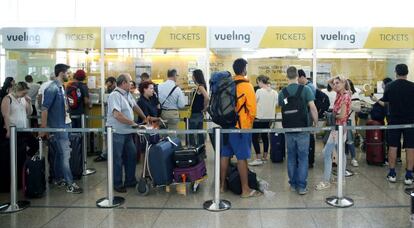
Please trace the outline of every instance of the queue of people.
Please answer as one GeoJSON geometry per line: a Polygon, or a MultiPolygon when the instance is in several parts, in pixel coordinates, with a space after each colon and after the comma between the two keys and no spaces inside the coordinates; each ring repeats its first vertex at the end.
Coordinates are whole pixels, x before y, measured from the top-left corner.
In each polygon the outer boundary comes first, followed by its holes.
{"type": "MultiPolygon", "coordinates": [[[[113,136],[114,166],[114,190],[123,193],[137,184],[136,173],[137,150],[140,146],[134,135],[125,130],[135,128],[139,124],[151,122],[155,120],[165,120],[168,129],[178,129],[179,111],[186,106],[184,94],[177,82],[179,75],[177,69],[168,69],[166,81],[158,85],[151,81],[149,74],[145,73],[141,75],[141,82],[137,85],[128,73],[122,73],[117,78],[109,77],[105,82],[108,97],[105,105],[106,126],[112,126],[116,131],[113,136]],[[139,116],[136,120],[134,113],[139,116]]],[[[56,64],[54,73],[49,80],[41,85],[34,84],[31,75],[27,75],[24,82],[15,82],[13,78],[7,78],[0,92],[2,118],[0,134],[3,140],[10,137],[9,127],[14,125],[20,128],[34,127],[36,120],[29,124],[28,117],[36,114],[36,106],[41,110],[41,127],[64,128],[80,128],[79,119],[72,116],[85,114],[85,108],[90,106],[88,90],[84,82],[86,74],[82,69],[75,72],[73,80],[64,87],[70,66],[63,64],[56,64]]],[[[247,78],[247,60],[239,58],[233,64],[236,98],[237,123],[233,128],[242,129],[268,129],[274,127],[271,120],[276,117],[276,107],[280,105],[282,112],[282,124],[284,128],[319,127],[317,102],[319,89],[316,89],[303,70],[290,67],[286,70],[288,85],[278,92],[272,88],[269,77],[262,75],[257,77],[256,82],[259,88],[256,92],[247,78]]],[[[269,134],[232,133],[225,137],[221,146],[221,191],[226,191],[226,177],[230,159],[234,156],[237,158],[237,168],[239,172],[243,198],[257,197],[262,194],[248,185],[248,165],[262,165],[267,161],[269,152],[269,134]],[[250,163],[252,144],[256,154],[250,163]],[[260,139],[264,146],[260,147],[260,139]]],[[[292,191],[302,195],[308,193],[308,169],[313,167],[315,158],[315,135],[308,132],[285,133],[289,183],[292,191]]],[[[407,81],[408,67],[404,64],[398,64],[395,69],[397,80],[386,85],[384,98],[375,101],[385,109],[388,124],[406,124],[414,122],[414,102],[410,98],[414,93],[414,83],[407,81]]],[[[337,76],[328,81],[328,90],[324,99],[331,100],[329,108],[334,116],[334,125],[355,126],[355,114],[361,110],[358,92],[351,81],[341,76],[337,76]]],[[[407,170],[405,176],[405,184],[410,185],[413,181],[414,151],[414,134],[412,128],[402,130],[391,130],[387,132],[388,155],[390,171],[386,178],[392,183],[396,182],[395,162],[397,149],[400,145],[400,137],[404,138],[403,146],[407,153],[407,170]]],[[[59,186],[64,186],[69,193],[82,193],[82,189],[73,180],[69,165],[71,147],[68,133],[57,132],[49,135],[59,141],[58,153],[54,162],[55,179],[54,183],[59,186]]],[[[189,129],[202,129],[206,113],[209,109],[210,97],[203,72],[198,69],[193,71],[192,78],[196,86],[189,103],[190,107],[189,129]]],[[[330,188],[334,150],[338,148],[338,131],[334,130],[330,132],[322,152],[324,168],[323,177],[320,183],[315,186],[316,191],[330,188]]],[[[19,139],[25,147],[25,151],[18,155],[21,167],[24,155],[33,156],[39,148],[34,134],[23,134],[19,139]]],[[[351,166],[358,167],[354,138],[355,131],[344,132],[347,151],[351,154],[351,166]]],[[[189,145],[205,144],[204,134],[190,136],[189,145]]],[[[95,161],[106,161],[106,154],[101,154],[95,161]]],[[[346,168],[346,158],[342,167],[346,168]]],[[[41,137],[48,135],[40,132],[41,137]]]]}

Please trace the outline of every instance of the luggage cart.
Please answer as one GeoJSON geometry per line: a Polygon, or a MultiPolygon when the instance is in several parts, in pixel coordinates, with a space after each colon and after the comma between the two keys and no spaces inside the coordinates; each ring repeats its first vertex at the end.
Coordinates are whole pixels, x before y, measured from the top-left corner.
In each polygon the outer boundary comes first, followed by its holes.
{"type": "MultiPolygon", "coordinates": [[[[152,188],[158,188],[163,187],[170,188],[168,187],[188,182],[179,182],[175,180],[170,184],[166,183],[164,184],[156,185],[153,180],[150,169],[149,159],[149,155],[151,148],[154,144],[150,142],[150,136],[154,137],[154,134],[143,133],[145,134],[138,134],[144,139],[145,143],[145,151],[141,177],[140,177],[136,186],[137,194],[143,196],[147,196],[152,188]]],[[[190,182],[191,191],[195,193],[198,191],[200,184],[207,178],[207,173],[203,178],[190,182]]],[[[159,141],[167,139],[170,143],[175,144],[168,136],[163,139],[159,141]]],[[[140,126],[141,128],[144,127],[145,129],[145,126],[140,126]]]]}

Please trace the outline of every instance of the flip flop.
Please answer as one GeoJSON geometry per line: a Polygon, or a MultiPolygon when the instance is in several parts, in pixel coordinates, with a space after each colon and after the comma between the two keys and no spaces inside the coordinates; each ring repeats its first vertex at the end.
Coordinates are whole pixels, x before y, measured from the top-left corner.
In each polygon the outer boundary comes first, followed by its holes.
{"type": "Polygon", "coordinates": [[[241,198],[251,198],[261,196],[262,194],[261,192],[256,190],[252,190],[248,195],[241,195],[241,198]]]}

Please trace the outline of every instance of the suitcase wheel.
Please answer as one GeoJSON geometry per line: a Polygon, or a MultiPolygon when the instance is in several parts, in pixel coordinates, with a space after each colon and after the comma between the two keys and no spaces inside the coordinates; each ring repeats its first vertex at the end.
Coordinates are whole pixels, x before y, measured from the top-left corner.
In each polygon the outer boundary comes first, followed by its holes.
{"type": "Polygon", "coordinates": [[[136,187],[137,193],[142,196],[147,196],[149,194],[150,186],[144,178],[140,178],[136,187]]]}

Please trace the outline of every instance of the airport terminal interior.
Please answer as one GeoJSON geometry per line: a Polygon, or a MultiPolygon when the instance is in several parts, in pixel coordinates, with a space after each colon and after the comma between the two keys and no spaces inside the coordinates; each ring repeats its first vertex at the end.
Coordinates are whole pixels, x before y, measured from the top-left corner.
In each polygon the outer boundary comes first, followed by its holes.
{"type": "MultiPolygon", "coordinates": [[[[210,13],[214,6],[199,5],[207,8],[204,12],[193,12],[194,2],[185,0],[187,10],[175,8],[181,4],[146,1],[146,7],[130,0],[109,1],[49,0],[4,0],[0,5],[0,228],[156,227],[176,227],[242,228],[247,227],[387,228],[414,227],[414,166],[413,136],[414,113],[414,59],[414,23],[414,17],[408,6],[399,8],[408,18],[389,14],[390,3],[377,3],[382,16],[345,5],[343,11],[331,5],[324,11],[321,0],[297,4],[295,0],[278,5],[273,9],[303,6],[313,10],[298,9],[296,18],[285,10],[271,17],[277,11],[257,7],[268,2],[259,0],[241,7],[239,12],[255,12],[235,20],[229,10],[228,19],[210,13]],[[284,93],[296,82],[304,85],[300,103],[284,93]],[[306,176],[305,187],[290,185],[293,167],[298,167],[293,179],[306,176]],[[315,138],[309,149],[299,136],[308,132],[315,138]],[[46,9],[34,2],[40,2],[61,9],[61,4],[68,6],[67,11],[46,9]],[[402,80],[408,84],[400,90],[390,88],[402,80]],[[250,110],[255,104],[262,117],[250,115],[250,110]],[[326,180],[325,167],[332,165],[331,178],[326,180]],[[338,19],[350,17],[345,12],[359,13],[351,21],[338,19]],[[227,162],[219,158],[230,156],[230,168],[223,172],[227,162]],[[225,173],[226,187],[220,188],[220,175],[225,173]],[[262,155],[256,157],[254,145],[257,141],[262,155]],[[119,178],[131,179],[134,174],[136,180],[119,184],[119,178]],[[223,131],[220,139],[213,134],[219,127],[223,131]],[[133,113],[135,105],[141,106],[143,113],[133,113]],[[38,144],[43,127],[48,134],[38,144]],[[262,154],[266,143],[270,144],[266,158],[262,154]],[[388,148],[398,148],[396,160],[388,148]],[[264,91],[277,92],[279,96],[263,95],[264,91]],[[237,158],[247,155],[246,162],[237,163],[237,158]],[[306,106],[290,110],[292,103],[306,106]],[[314,162],[308,160],[308,153],[314,153],[314,162]],[[232,115],[223,115],[229,106],[232,115]],[[157,14],[148,9],[161,8],[157,14]],[[319,116],[312,119],[313,108],[319,116]],[[404,137],[394,135],[401,130],[404,137]],[[402,113],[396,114],[396,105],[402,113]],[[244,95],[238,96],[242,87],[244,95]],[[330,147],[334,153],[328,156],[330,147]]],[[[233,5],[224,1],[210,0],[218,5],[230,9],[233,5]]],[[[365,4],[355,0],[350,0],[354,5],[365,4]]]]}

